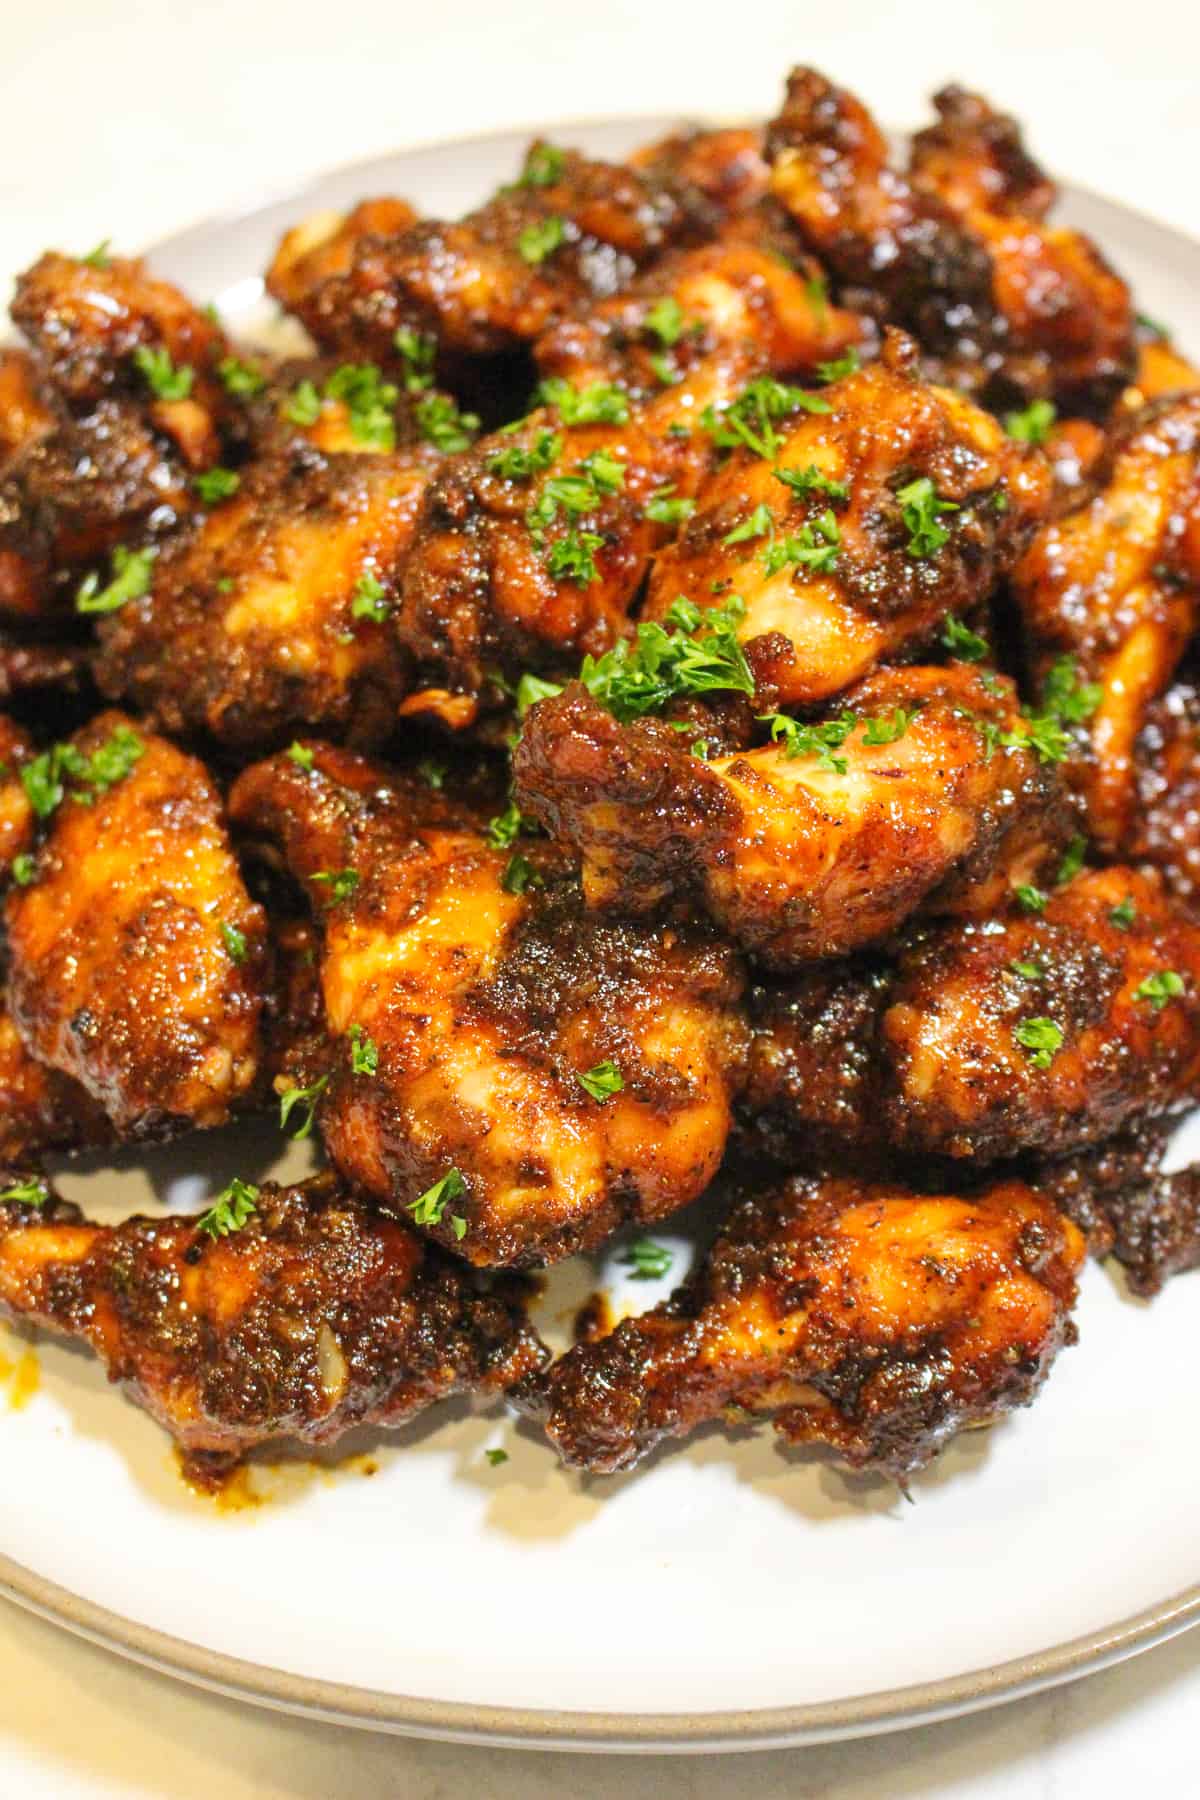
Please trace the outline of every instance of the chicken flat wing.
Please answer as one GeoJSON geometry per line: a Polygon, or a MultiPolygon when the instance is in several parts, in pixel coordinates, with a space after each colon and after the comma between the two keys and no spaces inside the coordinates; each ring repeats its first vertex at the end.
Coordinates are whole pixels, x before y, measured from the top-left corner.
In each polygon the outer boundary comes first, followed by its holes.
{"type": "Polygon", "coordinates": [[[555,837],[582,850],[584,891],[591,905],[629,913],[649,912],[674,896],[698,905],[758,959],[777,970],[848,952],[886,937],[920,906],[937,906],[937,889],[959,877],[952,904],[961,903],[963,879],[981,880],[1003,859],[1009,834],[1024,836],[1029,812],[1046,819],[1054,806],[1056,779],[1023,733],[1010,683],[957,666],[881,671],[854,692],[839,718],[811,728],[781,717],[775,743],[707,761],[695,756],[689,738],[657,719],[622,723],[578,685],[533,707],[513,759],[519,805],[555,837]]]}
{"type": "MultiPolygon", "coordinates": [[[[475,1263],[520,1265],[551,1260],[605,1240],[625,1218],[659,1218],[698,1196],[712,1178],[723,1154],[742,1054],[741,977],[730,951],[697,928],[608,926],[586,916],[576,884],[547,845],[494,849],[475,820],[458,820],[441,794],[419,796],[376,766],[312,745],[310,768],[283,756],[243,772],[231,794],[231,816],[245,830],[281,843],[288,866],[307,885],[323,926],[322,988],[334,1052],[317,1111],[323,1137],[335,1165],[361,1190],[411,1212],[416,1222],[475,1263]]],[[[498,819],[491,841],[512,835],[498,819]]]]}
{"type": "Polygon", "coordinates": [[[950,390],[922,385],[912,371],[911,345],[893,336],[883,358],[812,393],[757,379],[711,426],[718,443],[736,447],[699,490],[696,507],[676,541],[655,561],[646,615],[662,619],[680,595],[704,607],[718,594],[737,594],[746,606],[739,633],[757,675],[762,706],[812,705],[848,686],[882,659],[929,642],[949,614],[963,612],[988,595],[1015,562],[1050,503],[1050,473],[1042,455],[1008,439],[996,421],[950,390]]]}
{"type": "Polygon", "coordinates": [[[1200,394],[1162,398],[1124,422],[1115,434],[1095,492],[1040,530],[1015,570],[1013,587],[1038,671],[1045,677],[1060,659],[1068,658],[1093,687],[1085,738],[1072,765],[1072,779],[1085,801],[1089,831],[1108,853],[1117,851],[1130,824],[1135,800],[1134,761],[1136,741],[1149,705],[1166,689],[1195,628],[1200,587],[1200,394]]]}
{"type": "Polygon", "coordinates": [[[322,729],[356,741],[377,742],[390,735],[408,682],[405,663],[394,639],[391,617],[400,575],[431,469],[426,450],[327,457],[308,447],[292,447],[256,461],[232,497],[213,504],[194,530],[158,558],[144,591],[102,619],[95,676],[107,697],[130,701],[170,732],[201,732],[240,751],[269,747],[300,729],[322,729]]]}
{"type": "Polygon", "coordinates": [[[1034,1397],[1060,1347],[1075,1340],[1070,1316],[1085,1242],[1076,1227],[1022,1183],[1008,1182],[973,1198],[912,1194],[893,1186],[798,1180],[737,1206],[704,1265],[670,1300],[644,1316],[624,1320],[610,1336],[574,1348],[532,1387],[532,1403],[565,1463],[600,1474],[629,1468],[664,1439],[682,1437],[731,1408],[771,1418],[789,1443],[827,1445],[851,1469],[876,1469],[902,1480],[929,1461],[958,1429],[989,1423],[1034,1397]]]}
{"type": "Polygon", "coordinates": [[[295,1187],[236,1185],[201,1222],[189,1217],[134,1218],[110,1229],[87,1222],[77,1208],[46,1195],[40,1207],[0,1195],[0,1310],[90,1346],[114,1380],[176,1439],[195,1478],[215,1481],[255,1446],[285,1438],[329,1446],[357,1425],[396,1427],[438,1400],[463,1391],[496,1394],[540,1367],[546,1354],[515,1300],[481,1291],[469,1272],[394,1219],[369,1209],[327,1174],[295,1187]]]}
{"type": "Polygon", "coordinates": [[[100,715],[67,744],[45,751],[23,770],[24,785],[46,829],[25,884],[12,888],[7,903],[10,1007],[21,1036],[37,1060],[82,1084],[123,1138],[163,1137],[186,1127],[220,1125],[251,1092],[258,1072],[261,1016],[267,977],[265,916],[247,895],[227,838],[218,793],[202,764],[111,711],[100,715]]]}

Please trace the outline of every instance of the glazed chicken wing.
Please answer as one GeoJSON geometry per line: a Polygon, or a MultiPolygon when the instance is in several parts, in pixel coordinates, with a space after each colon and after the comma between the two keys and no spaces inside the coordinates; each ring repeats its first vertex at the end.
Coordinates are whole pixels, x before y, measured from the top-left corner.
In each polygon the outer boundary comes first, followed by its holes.
{"type": "Polygon", "coordinates": [[[283,1438],[328,1446],[357,1425],[396,1427],[437,1400],[469,1390],[495,1395],[541,1366],[545,1353],[515,1300],[481,1291],[468,1272],[395,1219],[369,1209],[326,1174],[294,1188],[236,1183],[234,1195],[213,1211],[211,1235],[194,1217],[133,1218],[114,1228],[90,1224],[74,1206],[48,1198],[41,1207],[0,1199],[0,1311],[89,1345],[111,1376],[179,1442],[194,1478],[215,1481],[255,1446],[283,1438]],[[246,1222],[229,1232],[230,1208],[246,1222]]]}
{"type": "Polygon", "coordinates": [[[1065,654],[1094,688],[1085,742],[1072,764],[1072,777],[1085,802],[1089,831],[1108,853],[1118,850],[1131,823],[1135,801],[1134,758],[1136,741],[1151,703],[1166,688],[1195,628],[1200,587],[1200,394],[1162,398],[1124,422],[1116,433],[1095,491],[1039,532],[1015,570],[1014,590],[1037,670],[1042,676],[1065,654]]]}
{"type": "Polygon", "coordinates": [[[1190,659],[1163,695],[1146,708],[1134,750],[1135,796],[1120,849],[1131,862],[1156,869],[1174,896],[1194,911],[1200,904],[1200,674],[1190,659]]]}
{"type": "Polygon", "coordinates": [[[698,928],[609,926],[586,916],[573,878],[562,876],[548,847],[495,850],[475,821],[456,821],[443,796],[413,788],[360,760],[316,745],[304,749],[305,768],[286,755],[244,771],[231,793],[231,816],[245,829],[281,843],[288,866],[308,887],[325,934],[321,976],[333,1054],[317,1112],[327,1149],[339,1170],[361,1190],[411,1212],[417,1223],[480,1265],[546,1262],[602,1241],[624,1220],[659,1218],[696,1197],[712,1179],[723,1153],[741,1056],[740,975],[730,952],[698,928]]]}
{"type": "Polygon", "coordinates": [[[738,445],[702,486],[693,515],[655,564],[649,590],[647,616],[663,617],[680,594],[703,606],[723,592],[739,595],[747,610],[738,631],[757,675],[762,705],[811,705],[841,690],[885,658],[929,642],[948,614],[965,611],[988,594],[1016,560],[1046,509],[1050,494],[1049,472],[1041,454],[1008,440],[997,422],[952,391],[922,385],[912,374],[911,346],[893,336],[883,358],[813,394],[755,381],[716,426],[718,441],[738,445]]]}
{"type": "Polygon", "coordinates": [[[215,786],[201,763],[111,712],[99,715],[67,745],[54,746],[24,770],[25,785],[47,829],[27,876],[8,896],[9,1002],[20,1034],[35,1058],[84,1086],[124,1138],[160,1137],[188,1127],[222,1124],[251,1091],[258,1071],[260,1026],[267,972],[264,912],[248,898],[229,844],[215,786]]]}
{"type": "Polygon", "coordinates": [[[770,1418],[788,1443],[827,1445],[849,1467],[881,1470],[901,1481],[932,1459],[959,1428],[986,1424],[1034,1397],[1060,1347],[1075,1340],[1070,1315],[1085,1244],[1076,1227],[1020,1182],[1005,1183],[969,1200],[949,1195],[916,1196],[894,1186],[798,1180],[736,1207],[704,1265],[670,1300],[644,1316],[624,1320],[610,1336],[574,1348],[532,1387],[532,1403],[565,1463],[600,1474],[629,1468],[665,1438],[682,1437],[731,1408],[770,1418]]]}
{"type": "Polygon", "coordinates": [[[783,718],[778,742],[706,762],[695,755],[688,736],[655,719],[623,724],[577,685],[530,712],[513,762],[519,804],[555,837],[580,847],[588,904],[620,912],[648,912],[673,896],[696,903],[757,958],[777,970],[844,953],[885,937],[920,906],[937,906],[939,887],[959,879],[951,904],[963,904],[963,884],[983,879],[1003,857],[1008,835],[1021,835],[1021,869],[1028,863],[1028,815],[1049,821],[1056,792],[1055,777],[1022,735],[1010,683],[958,667],[882,670],[853,693],[840,717],[814,729],[783,718]]]}

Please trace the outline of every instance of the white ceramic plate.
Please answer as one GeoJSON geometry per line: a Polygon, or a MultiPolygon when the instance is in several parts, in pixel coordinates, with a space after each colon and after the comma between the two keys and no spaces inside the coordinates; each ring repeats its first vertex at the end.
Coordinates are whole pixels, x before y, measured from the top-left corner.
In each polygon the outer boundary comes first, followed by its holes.
{"type": "MultiPolygon", "coordinates": [[[[735,1440],[714,1431],[616,1481],[587,1480],[562,1472],[535,1433],[504,1415],[445,1409],[334,1470],[284,1462],[254,1471],[260,1504],[222,1511],[183,1486],[165,1437],[109,1389],[93,1361],[47,1342],[30,1356],[17,1338],[4,1336],[0,1417],[0,1590],[119,1650],[240,1696],[359,1723],[450,1737],[583,1748],[747,1748],[885,1729],[1008,1698],[1133,1652],[1200,1618],[1200,1539],[1194,1527],[1200,1456],[1192,1431],[1198,1275],[1179,1280],[1150,1309],[1127,1298],[1105,1271],[1089,1269],[1079,1312],[1081,1344],[1063,1356],[1038,1404],[999,1428],[959,1440],[904,1501],[887,1482],[841,1477],[819,1461],[783,1456],[767,1434],[735,1440]],[[510,1460],[492,1468],[485,1448],[505,1447],[510,1460]]],[[[527,134],[508,134],[399,155],[334,174],[304,193],[180,235],[155,255],[156,266],[245,325],[262,324],[260,272],[281,229],[310,212],[383,191],[410,195],[433,213],[461,211],[517,167],[527,134]]],[[[154,1154],[145,1167],[68,1174],[65,1191],[108,1218],[167,1197],[196,1203],[231,1177],[263,1173],[278,1151],[278,1136],[249,1128],[154,1154]]],[[[1153,222],[1085,194],[1070,194],[1063,214],[1092,232],[1134,282],[1141,304],[1200,345],[1200,250],[1153,222]]],[[[647,119],[552,131],[602,154],[619,154],[670,125],[647,119]]],[[[580,1261],[556,1272],[542,1310],[560,1321],[612,1268],[580,1261]]],[[[663,1290],[645,1285],[624,1295],[646,1305],[663,1290]]]]}

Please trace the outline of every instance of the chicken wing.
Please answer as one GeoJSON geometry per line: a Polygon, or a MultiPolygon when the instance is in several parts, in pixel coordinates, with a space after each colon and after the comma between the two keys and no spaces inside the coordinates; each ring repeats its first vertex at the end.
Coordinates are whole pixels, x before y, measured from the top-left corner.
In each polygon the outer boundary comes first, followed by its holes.
{"type": "MultiPolygon", "coordinates": [[[[322,988],[334,1052],[317,1111],[325,1144],[337,1168],[361,1190],[410,1211],[416,1222],[475,1263],[521,1265],[552,1260],[606,1239],[625,1218],[658,1218],[695,1198],[709,1183],[723,1155],[742,1050],[741,977],[732,954],[699,928],[605,925],[585,915],[575,881],[549,846],[494,849],[476,821],[458,818],[446,798],[346,754],[313,745],[304,749],[305,768],[285,755],[242,772],[231,794],[231,816],[243,829],[281,844],[289,868],[308,888],[323,926],[322,988]]],[[[503,817],[490,830],[491,843],[514,839],[503,817]]]]}
{"type": "Polygon", "coordinates": [[[518,803],[555,838],[577,845],[584,856],[583,883],[589,905],[627,913],[649,912],[673,896],[697,904],[758,959],[776,970],[847,952],[884,938],[920,906],[937,908],[939,887],[959,878],[950,904],[963,904],[963,883],[982,881],[1004,856],[1007,837],[1019,836],[1021,870],[1028,866],[1028,815],[1049,820],[1056,797],[1056,776],[1029,743],[1008,682],[959,666],[882,670],[853,693],[839,718],[810,727],[780,716],[772,744],[704,762],[686,737],[658,719],[622,723],[578,685],[533,707],[513,759],[518,803]]]}
{"type": "Polygon", "coordinates": [[[663,618],[679,596],[711,606],[714,594],[737,594],[746,606],[739,632],[757,674],[762,706],[811,705],[843,689],[883,659],[928,643],[949,614],[963,612],[981,600],[1011,568],[1050,503],[1050,473],[1041,453],[1008,440],[996,421],[950,390],[924,386],[914,377],[911,344],[893,335],[882,359],[813,394],[758,380],[712,426],[718,442],[738,446],[704,484],[679,538],[657,558],[648,591],[647,616],[663,618]]]}
{"type": "Polygon", "coordinates": [[[40,1206],[0,1197],[0,1310],[90,1346],[115,1381],[177,1439],[194,1479],[214,1483],[255,1446],[285,1438],[328,1446],[359,1424],[394,1428],[443,1397],[462,1392],[496,1394],[541,1367],[546,1354],[515,1299],[481,1290],[468,1272],[395,1219],[367,1208],[328,1174],[291,1188],[238,1182],[205,1217],[133,1218],[114,1228],[91,1224],[75,1207],[46,1194],[40,1206]]]}
{"type": "Polygon", "coordinates": [[[601,1474],[629,1468],[663,1439],[682,1437],[731,1408],[771,1418],[789,1444],[825,1444],[850,1468],[880,1470],[902,1481],[933,1458],[959,1428],[987,1424],[1034,1397],[1059,1349],[1076,1338],[1070,1316],[1085,1242],[1076,1227],[1022,1183],[1008,1182],[967,1200],[946,1194],[917,1196],[894,1186],[797,1179],[736,1207],[704,1265],[671,1299],[644,1316],[624,1320],[610,1336],[574,1348],[529,1388],[525,1403],[545,1420],[547,1434],[567,1464],[601,1474]]]}
{"type": "Polygon", "coordinates": [[[1188,661],[1165,693],[1146,708],[1134,750],[1136,792],[1121,846],[1122,854],[1135,864],[1147,865],[1159,872],[1171,893],[1193,911],[1200,907],[1200,684],[1196,667],[1188,661]]]}
{"type": "Polygon", "coordinates": [[[225,832],[218,793],[202,764],[112,712],[99,715],[67,744],[52,747],[21,771],[27,792],[46,830],[24,884],[11,889],[5,909],[10,953],[9,1000],[16,1026],[35,1058],[82,1084],[123,1138],[161,1137],[191,1126],[220,1125],[250,1093],[258,1071],[261,1016],[267,979],[265,916],[246,893],[225,832]]]}

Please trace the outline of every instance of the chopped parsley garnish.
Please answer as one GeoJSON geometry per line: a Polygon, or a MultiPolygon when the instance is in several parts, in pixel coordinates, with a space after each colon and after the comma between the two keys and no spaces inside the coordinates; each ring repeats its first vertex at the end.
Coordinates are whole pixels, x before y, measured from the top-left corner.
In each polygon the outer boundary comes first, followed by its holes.
{"type": "Polygon", "coordinates": [[[948,615],[943,624],[940,640],[958,661],[976,662],[988,657],[990,647],[984,638],[971,630],[956,617],[948,615]]]}
{"type": "Polygon", "coordinates": [[[562,245],[566,236],[565,222],[561,217],[551,214],[526,226],[518,235],[517,248],[522,258],[531,265],[538,265],[562,245]]]}
{"type": "Polygon", "coordinates": [[[725,690],[753,695],[754,680],[735,632],[745,613],[744,603],[735,596],[721,606],[705,610],[681,596],[670,608],[663,623],[641,620],[634,641],[624,639],[600,657],[586,656],[578,678],[591,694],[623,723],[652,712],[679,695],[725,690]]]}
{"type": "Polygon", "coordinates": [[[153,348],[142,345],[133,351],[133,361],[156,397],[165,401],[178,401],[188,398],[194,381],[194,371],[190,365],[175,365],[169,352],[165,347],[153,348]]]}
{"type": "Polygon", "coordinates": [[[622,491],[625,483],[626,464],[606,450],[599,450],[592,453],[577,465],[577,472],[591,483],[597,493],[608,494],[622,491]]]}
{"type": "Polygon", "coordinates": [[[1062,886],[1073,880],[1084,866],[1087,850],[1087,838],[1081,834],[1075,834],[1068,843],[1056,875],[1056,885],[1062,886]]]}
{"type": "Polygon", "coordinates": [[[1139,328],[1156,338],[1165,340],[1171,335],[1168,327],[1150,316],[1142,312],[1136,312],[1135,317],[1136,323],[1139,328]]]}
{"type": "Polygon", "coordinates": [[[320,415],[322,404],[321,396],[312,379],[304,378],[294,388],[284,408],[285,417],[292,423],[303,428],[315,424],[320,415]]]}
{"type": "Polygon", "coordinates": [[[1184,994],[1186,984],[1180,974],[1171,970],[1155,972],[1142,981],[1134,993],[1134,999],[1149,1001],[1156,1012],[1161,1011],[1170,1000],[1184,994]]]}
{"type": "Polygon", "coordinates": [[[740,542],[749,541],[764,535],[773,533],[775,520],[770,510],[765,504],[759,504],[743,523],[731,530],[722,540],[723,546],[730,546],[740,542]]]}
{"type": "Polygon", "coordinates": [[[325,383],[324,398],[344,404],[347,409],[349,428],[355,441],[383,451],[395,449],[395,431],[394,410],[399,395],[395,384],[383,380],[379,368],[371,363],[346,363],[335,369],[325,383]]]}
{"type": "Polygon", "coordinates": [[[378,1072],[379,1053],[377,1045],[363,1030],[361,1026],[356,1023],[351,1025],[348,1036],[351,1048],[351,1070],[354,1075],[374,1076],[378,1072]]]}
{"type": "Polygon", "coordinates": [[[1048,902],[1048,897],[1045,892],[1030,884],[1020,884],[1015,889],[1015,894],[1019,904],[1023,910],[1030,913],[1039,914],[1045,910],[1048,902]]]}
{"type": "Polygon", "coordinates": [[[666,487],[653,494],[644,506],[644,517],[651,522],[668,526],[677,526],[685,522],[695,510],[696,503],[694,499],[675,496],[672,487],[666,487]]]}
{"type": "Polygon", "coordinates": [[[917,713],[917,707],[907,709],[897,704],[890,715],[869,718],[864,722],[863,745],[870,747],[891,745],[903,738],[917,713]]]}
{"type": "Polygon", "coordinates": [[[896,497],[901,506],[903,522],[910,535],[906,550],[908,555],[920,560],[933,554],[949,541],[950,532],[940,521],[940,514],[961,510],[957,504],[942,499],[937,494],[932,481],[927,477],[919,477],[897,491],[896,497]]]}
{"type": "Polygon", "coordinates": [[[616,1064],[609,1059],[598,1063],[585,1072],[577,1072],[577,1081],[592,1099],[600,1103],[605,1102],[624,1088],[624,1079],[616,1064]]]}
{"type": "Polygon", "coordinates": [[[806,279],[804,286],[807,300],[818,328],[823,330],[828,320],[829,309],[827,281],[823,275],[815,274],[806,279]]]}
{"type": "Polygon", "coordinates": [[[414,393],[423,391],[433,385],[437,346],[435,336],[419,333],[407,327],[399,327],[394,334],[393,342],[404,367],[404,385],[407,392],[414,393]]]}
{"type": "Polygon", "coordinates": [[[814,725],[804,724],[784,714],[769,715],[761,721],[769,725],[771,741],[782,745],[784,756],[789,760],[805,757],[815,757],[820,768],[843,775],[848,771],[848,760],[833,753],[840,748],[859,722],[856,713],[845,711],[837,718],[814,725]]]}
{"type": "Polygon", "coordinates": [[[486,1461],[493,1467],[501,1466],[509,1460],[509,1455],[505,1450],[498,1448],[490,1448],[485,1451],[486,1461]]]}
{"type": "Polygon", "coordinates": [[[312,749],[294,740],[286,753],[287,757],[304,772],[311,772],[314,767],[315,754],[312,749]]]}
{"type": "Polygon", "coordinates": [[[503,890],[516,896],[522,895],[532,886],[540,885],[540,878],[530,860],[519,852],[515,852],[509,859],[500,878],[500,884],[503,890]]]}
{"type": "Polygon", "coordinates": [[[773,424],[799,410],[811,413],[829,413],[832,409],[828,401],[803,389],[786,385],[768,375],[752,380],[728,407],[721,409],[709,405],[701,415],[701,424],[719,448],[746,447],[765,460],[773,461],[781,441],[773,424]]]}
{"type": "Polygon", "coordinates": [[[1035,1017],[1021,1022],[1014,1028],[1013,1035],[1017,1043],[1029,1053],[1029,1059],[1033,1066],[1043,1070],[1049,1068],[1054,1056],[1064,1043],[1064,1033],[1057,1023],[1046,1017],[1035,1017]]]}
{"type": "Polygon", "coordinates": [[[808,521],[798,534],[789,534],[770,543],[764,554],[764,566],[768,576],[773,575],[788,564],[805,567],[815,574],[829,573],[836,564],[841,546],[840,531],[834,513],[827,508],[817,519],[808,521]]]}
{"type": "Polygon", "coordinates": [[[1042,709],[1067,724],[1081,724],[1091,717],[1104,697],[1101,684],[1081,682],[1077,663],[1068,655],[1055,660],[1045,680],[1042,697],[1042,709]]]}
{"type": "Polygon", "coordinates": [[[106,237],[79,260],[96,269],[103,270],[108,269],[111,265],[111,238],[106,237]]]}
{"type": "Polygon", "coordinates": [[[22,784],[35,814],[42,819],[48,818],[65,797],[69,780],[73,797],[81,803],[89,805],[127,775],[145,753],[145,744],[131,727],[122,724],[86,758],[72,743],[61,743],[54,745],[26,764],[20,772],[22,784]]]}
{"type": "Polygon", "coordinates": [[[663,348],[670,349],[678,342],[685,329],[685,318],[678,301],[672,296],[663,296],[647,312],[644,319],[644,329],[656,338],[663,348]]]}
{"type": "Polygon", "coordinates": [[[329,1082],[330,1076],[326,1074],[304,1088],[292,1087],[283,1092],[280,1097],[280,1128],[285,1129],[293,1111],[299,1106],[304,1107],[304,1115],[297,1129],[293,1130],[290,1135],[296,1140],[306,1139],[311,1134],[315,1120],[316,1104],[329,1082]]]}
{"type": "Polygon", "coordinates": [[[552,144],[538,143],[530,148],[521,173],[513,187],[528,189],[538,189],[554,185],[562,179],[566,164],[566,152],[552,144]]]}
{"type": "Polygon", "coordinates": [[[240,476],[234,471],[227,468],[218,466],[202,472],[194,478],[193,485],[198,495],[205,505],[212,505],[232,496],[237,490],[240,484],[240,476]]]}
{"type": "Polygon", "coordinates": [[[1026,960],[1015,959],[1009,966],[1012,972],[1027,981],[1034,982],[1044,980],[1046,976],[1046,968],[1040,961],[1035,959],[1026,960]]]}
{"type": "Polygon", "coordinates": [[[311,875],[311,881],[328,886],[329,894],[326,903],[327,907],[331,907],[350,898],[357,890],[360,880],[359,872],[351,867],[336,871],[322,871],[311,875]]]}
{"type": "Polygon", "coordinates": [[[488,457],[487,468],[489,473],[506,480],[526,480],[552,466],[562,451],[562,435],[547,429],[539,431],[529,449],[514,445],[488,457]]]}
{"type": "MultiPolygon", "coordinates": [[[[407,1205],[417,1225],[436,1225],[441,1223],[447,1207],[467,1193],[467,1182],[457,1169],[451,1169],[414,1201],[407,1205]]],[[[465,1233],[465,1221],[452,1220],[456,1234],[460,1239],[465,1233]],[[457,1229],[461,1223],[462,1230],[457,1229]]]]}
{"type": "Polygon", "coordinates": [[[674,1261],[673,1253],[663,1246],[644,1236],[634,1240],[618,1260],[631,1268],[631,1280],[649,1280],[660,1279],[669,1273],[674,1261]]]}
{"type": "Polygon", "coordinates": [[[31,885],[34,881],[36,876],[36,862],[34,856],[27,852],[20,852],[13,858],[11,866],[12,875],[17,885],[23,887],[31,885]]]}
{"type": "Polygon", "coordinates": [[[13,1202],[36,1207],[44,1207],[49,1197],[49,1190],[44,1181],[32,1177],[24,1181],[11,1185],[0,1192],[0,1202],[13,1202]]]}
{"type": "Polygon", "coordinates": [[[244,962],[247,954],[247,941],[244,933],[234,926],[226,922],[222,922],[220,928],[222,939],[226,950],[232,962],[239,965],[244,962]]]}
{"type": "Polygon", "coordinates": [[[821,493],[838,502],[847,502],[850,491],[849,484],[826,476],[816,465],[810,463],[804,469],[778,468],[774,470],[775,478],[800,497],[815,493],[821,493]]]}
{"type": "Polygon", "coordinates": [[[554,580],[568,580],[580,587],[588,586],[599,577],[594,553],[603,546],[604,538],[595,532],[582,532],[573,527],[565,535],[550,546],[545,559],[548,571],[554,580]]]}
{"type": "Polygon", "coordinates": [[[1023,411],[1008,412],[1004,420],[1005,430],[1011,438],[1038,446],[1046,441],[1057,415],[1055,405],[1046,399],[1036,399],[1023,411]]]}
{"type": "Polygon", "coordinates": [[[562,692],[561,684],[542,678],[530,673],[525,673],[521,677],[517,687],[516,700],[517,717],[523,718],[529,709],[540,700],[553,697],[562,692]]]}
{"type": "Polygon", "coordinates": [[[675,386],[682,377],[670,353],[662,350],[649,353],[648,358],[652,371],[661,385],[665,387],[675,386]]]}
{"type": "Polygon", "coordinates": [[[257,1186],[235,1177],[217,1197],[212,1207],[197,1218],[195,1228],[197,1232],[208,1235],[214,1239],[226,1236],[241,1230],[256,1211],[260,1192],[257,1186]]]}
{"type": "Polygon", "coordinates": [[[76,593],[75,610],[81,614],[106,614],[117,610],[129,601],[144,596],[150,589],[152,567],[158,551],[152,546],[132,551],[123,546],[116,546],[112,556],[112,575],[108,584],[101,589],[98,575],[94,571],[85,578],[76,593]]]}
{"type": "Polygon", "coordinates": [[[439,790],[443,788],[447,771],[446,765],[436,759],[427,757],[420,760],[416,766],[416,772],[420,777],[431,789],[439,790]]]}
{"type": "Polygon", "coordinates": [[[373,573],[368,570],[360,576],[354,588],[351,607],[351,616],[356,619],[366,619],[378,623],[387,619],[390,609],[385,589],[373,573]]]}
{"type": "Polygon", "coordinates": [[[838,359],[818,363],[817,372],[821,380],[827,383],[831,383],[857,372],[862,365],[857,348],[851,347],[838,359]]]}
{"type": "Polygon", "coordinates": [[[232,396],[240,398],[252,398],[266,387],[266,377],[251,364],[233,355],[228,355],[219,362],[217,372],[225,388],[232,396]]]}
{"type": "Polygon", "coordinates": [[[1122,931],[1128,931],[1136,920],[1136,907],[1128,896],[1109,912],[1109,919],[1113,926],[1122,931]]]}
{"type": "Polygon", "coordinates": [[[985,760],[989,759],[997,745],[1007,750],[1032,751],[1041,762],[1056,763],[1065,760],[1070,750],[1070,739],[1057,719],[1048,714],[1032,714],[1026,713],[1011,730],[1002,730],[991,721],[981,721],[980,730],[986,746],[985,760]]]}
{"type": "Polygon", "coordinates": [[[515,801],[510,801],[503,812],[493,817],[486,827],[486,840],[491,847],[497,849],[506,849],[511,847],[522,830],[524,823],[521,813],[515,801]]]}
{"type": "Polygon", "coordinates": [[[621,424],[627,422],[629,415],[628,398],[619,388],[599,382],[579,390],[562,377],[552,377],[541,382],[537,392],[538,401],[556,408],[564,424],[570,426],[603,423],[621,424]]]}
{"type": "Polygon", "coordinates": [[[415,423],[422,437],[445,454],[454,454],[470,448],[480,428],[480,418],[476,414],[460,411],[455,400],[447,394],[429,393],[418,401],[414,410],[415,423]]]}

